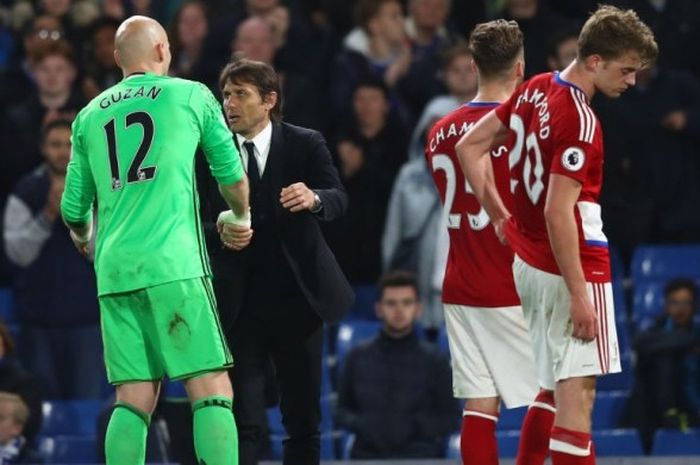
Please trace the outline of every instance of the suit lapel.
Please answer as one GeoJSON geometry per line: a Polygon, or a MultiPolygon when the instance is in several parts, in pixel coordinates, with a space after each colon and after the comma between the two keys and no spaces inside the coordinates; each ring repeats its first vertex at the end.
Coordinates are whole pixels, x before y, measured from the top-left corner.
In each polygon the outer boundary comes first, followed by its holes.
{"type": "Polygon", "coordinates": [[[283,172],[285,160],[284,155],[284,143],[282,131],[282,127],[280,123],[272,122],[272,132],[270,149],[265,172],[270,175],[270,186],[272,190],[271,194],[275,207],[275,211],[279,213],[283,210],[279,199],[279,195],[283,185],[283,172]]]}

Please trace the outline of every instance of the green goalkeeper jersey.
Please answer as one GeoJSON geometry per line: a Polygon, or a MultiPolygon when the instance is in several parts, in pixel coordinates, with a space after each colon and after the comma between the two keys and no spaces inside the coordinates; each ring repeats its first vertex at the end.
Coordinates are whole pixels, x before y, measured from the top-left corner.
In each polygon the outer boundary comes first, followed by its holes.
{"type": "Polygon", "coordinates": [[[88,222],[94,203],[97,210],[95,264],[99,295],[131,291],[173,281],[211,275],[200,219],[195,176],[195,153],[198,146],[203,150],[213,175],[221,185],[232,185],[243,177],[242,164],[217,100],[205,86],[195,82],[147,73],[130,76],[93,99],[77,116],[72,126],[72,157],[69,165],[61,207],[63,217],[68,224],[81,225],[88,222]]]}

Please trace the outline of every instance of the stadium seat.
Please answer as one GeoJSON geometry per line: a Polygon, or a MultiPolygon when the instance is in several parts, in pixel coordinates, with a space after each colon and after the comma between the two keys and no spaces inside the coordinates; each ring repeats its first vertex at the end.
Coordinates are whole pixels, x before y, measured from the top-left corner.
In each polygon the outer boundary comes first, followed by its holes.
{"type": "Polygon", "coordinates": [[[96,439],[95,435],[89,436],[57,435],[41,437],[38,441],[38,445],[39,453],[46,458],[46,464],[91,464],[97,461],[96,451],[97,451],[96,439]]]}
{"type": "Polygon", "coordinates": [[[615,318],[616,322],[626,322],[629,318],[629,309],[627,303],[627,299],[624,285],[624,281],[620,278],[613,278],[612,284],[613,298],[615,310],[615,318]]]}
{"type": "Polygon", "coordinates": [[[378,289],[376,285],[360,285],[358,286],[354,286],[355,300],[353,305],[348,313],[348,318],[374,320],[376,319],[375,310],[375,304],[378,298],[378,289]]]}
{"type": "Polygon", "coordinates": [[[443,324],[440,328],[438,332],[437,339],[436,343],[438,348],[441,353],[450,358],[449,344],[446,326],[443,324]]]}
{"type": "Polygon", "coordinates": [[[625,266],[619,251],[616,247],[611,245],[609,248],[610,259],[611,269],[611,273],[614,280],[621,280],[625,278],[626,272],[625,266]]]}
{"type": "Polygon", "coordinates": [[[460,448],[460,443],[461,437],[459,432],[452,434],[449,438],[445,455],[447,459],[456,460],[461,459],[460,448]]]}
{"type": "Polygon", "coordinates": [[[518,430],[522,427],[522,422],[526,414],[528,409],[527,407],[523,407],[512,409],[506,409],[503,405],[501,407],[499,418],[496,428],[500,430],[518,430]]]}
{"type": "Polygon", "coordinates": [[[17,322],[15,311],[13,295],[11,289],[7,288],[0,288],[0,318],[5,324],[10,325],[17,322]]]}
{"type": "Polygon", "coordinates": [[[504,458],[516,458],[520,436],[520,429],[515,430],[503,431],[496,431],[496,437],[498,444],[499,457],[504,458]]]}
{"type": "Polygon", "coordinates": [[[356,437],[355,433],[350,433],[346,431],[340,431],[340,437],[338,442],[339,446],[338,450],[339,450],[338,458],[341,460],[350,460],[351,456],[351,453],[356,437]]]}
{"type": "Polygon", "coordinates": [[[664,291],[665,281],[655,281],[643,281],[635,284],[633,294],[633,322],[638,330],[644,330],[649,328],[653,323],[656,317],[663,311],[664,299],[664,291]]]}
{"type": "Polygon", "coordinates": [[[692,245],[650,245],[637,247],[632,257],[631,274],[635,285],[645,280],[666,281],[671,278],[682,277],[698,280],[700,279],[700,244],[692,245]]]}
{"type": "Polygon", "coordinates": [[[692,429],[688,432],[684,433],[678,430],[670,429],[659,429],[655,435],[652,451],[652,455],[657,456],[681,456],[700,455],[700,429],[692,429]]]}
{"type": "Polygon", "coordinates": [[[618,340],[619,349],[621,354],[627,355],[631,354],[632,348],[631,341],[629,336],[630,332],[628,328],[629,327],[628,323],[617,321],[616,324],[616,329],[618,340]]]}
{"type": "Polygon", "coordinates": [[[595,455],[601,457],[606,456],[617,456],[636,457],[644,455],[643,447],[637,430],[631,429],[612,429],[608,430],[594,430],[592,434],[595,445],[595,455]]]}
{"type": "Polygon", "coordinates": [[[43,421],[41,434],[47,436],[65,435],[70,436],[74,435],[93,436],[96,434],[97,426],[97,418],[99,414],[105,407],[105,402],[98,400],[85,400],[77,401],[44,401],[42,405],[43,421]]]}
{"type": "Polygon", "coordinates": [[[629,391],[632,387],[634,376],[631,358],[631,353],[621,353],[621,365],[622,371],[619,373],[605,375],[597,378],[596,387],[597,391],[617,391],[615,390],[629,391]]]}
{"type": "Polygon", "coordinates": [[[597,393],[593,409],[592,420],[593,429],[613,429],[617,427],[619,419],[629,396],[628,391],[601,391],[597,393]]]}
{"type": "Polygon", "coordinates": [[[340,323],[336,343],[336,356],[338,370],[341,370],[346,356],[350,349],[360,342],[370,339],[377,335],[382,323],[376,320],[372,321],[362,320],[354,320],[340,323]]]}

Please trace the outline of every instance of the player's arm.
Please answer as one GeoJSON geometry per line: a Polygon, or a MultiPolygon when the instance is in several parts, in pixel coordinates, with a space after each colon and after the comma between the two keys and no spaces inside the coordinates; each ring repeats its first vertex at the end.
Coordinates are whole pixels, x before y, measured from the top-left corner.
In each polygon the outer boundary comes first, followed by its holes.
{"type": "Polygon", "coordinates": [[[232,135],[224,119],[220,104],[206,87],[202,85],[195,85],[190,98],[190,106],[195,110],[198,119],[200,134],[200,145],[208,162],[210,171],[217,182],[219,191],[231,210],[220,213],[217,223],[217,229],[224,244],[229,248],[235,250],[240,250],[248,245],[252,237],[249,203],[249,186],[238,151],[233,142],[232,135]]]}
{"type": "Polygon", "coordinates": [[[64,191],[61,201],[61,212],[63,220],[70,230],[71,237],[77,249],[84,255],[88,256],[88,245],[92,234],[93,224],[92,208],[96,194],[96,187],[91,171],[88,158],[81,141],[79,130],[79,118],[73,123],[71,139],[72,147],[71,160],[68,165],[64,191]]]}
{"type": "Polygon", "coordinates": [[[504,142],[509,134],[509,130],[496,115],[495,111],[491,111],[460,139],[455,148],[463,173],[470,184],[480,204],[484,207],[497,231],[510,216],[498,192],[493,174],[493,168],[491,164],[490,148],[504,142]]]}
{"type": "Polygon", "coordinates": [[[579,234],[574,211],[583,185],[578,180],[563,175],[552,173],[550,177],[544,213],[551,246],[561,274],[571,295],[571,314],[573,325],[573,337],[587,341],[594,339],[597,335],[597,324],[595,312],[589,296],[580,256],[579,245],[579,234]]]}

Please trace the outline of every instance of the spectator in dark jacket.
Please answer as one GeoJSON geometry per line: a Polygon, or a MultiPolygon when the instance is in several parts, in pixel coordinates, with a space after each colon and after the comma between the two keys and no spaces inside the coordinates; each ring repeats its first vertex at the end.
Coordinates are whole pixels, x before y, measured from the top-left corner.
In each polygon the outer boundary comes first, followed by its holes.
{"type": "Polygon", "coordinates": [[[15,355],[15,344],[4,323],[0,319],[0,392],[17,394],[28,408],[29,413],[28,418],[23,426],[23,436],[26,440],[26,445],[31,446],[42,424],[42,389],[40,381],[37,377],[23,369],[17,361],[15,355]]]}
{"type": "Polygon", "coordinates": [[[22,179],[8,199],[4,222],[4,238],[7,255],[19,268],[14,287],[18,317],[22,325],[21,358],[26,368],[46,378],[48,395],[52,398],[96,398],[100,396],[103,377],[101,343],[94,271],[89,261],[76,252],[69,235],[69,231],[59,219],[59,206],[68,162],[70,158],[70,123],[65,120],[57,120],[48,124],[41,136],[41,151],[46,163],[22,179]]]}
{"type": "Polygon", "coordinates": [[[459,408],[451,394],[451,374],[448,362],[432,345],[420,340],[415,330],[415,322],[421,311],[415,278],[410,274],[398,271],[385,275],[380,282],[379,301],[376,305],[377,316],[383,320],[382,330],[374,339],[351,350],[347,357],[340,381],[337,417],[337,424],[357,435],[351,455],[355,459],[418,458],[441,457],[447,435],[458,428],[459,408]]]}
{"type": "Polygon", "coordinates": [[[400,167],[406,159],[406,130],[389,108],[388,89],[380,77],[368,78],[359,83],[353,95],[353,117],[336,137],[335,146],[342,181],[348,193],[349,205],[347,214],[336,223],[327,227],[331,244],[341,266],[351,282],[367,284],[376,282],[381,272],[381,242],[391,189],[400,167]]]}
{"type": "Polygon", "coordinates": [[[638,335],[635,341],[635,349],[638,355],[637,378],[628,413],[633,417],[629,422],[638,427],[645,443],[650,446],[655,430],[660,427],[685,429],[698,424],[700,409],[700,382],[692,376],[698,376],[700,343],[700,328],[693,320],[697,303],[697,289],[693,281],[686,279],[675,279],[666,284],[664,311],[650,329],[638,335]]]}

